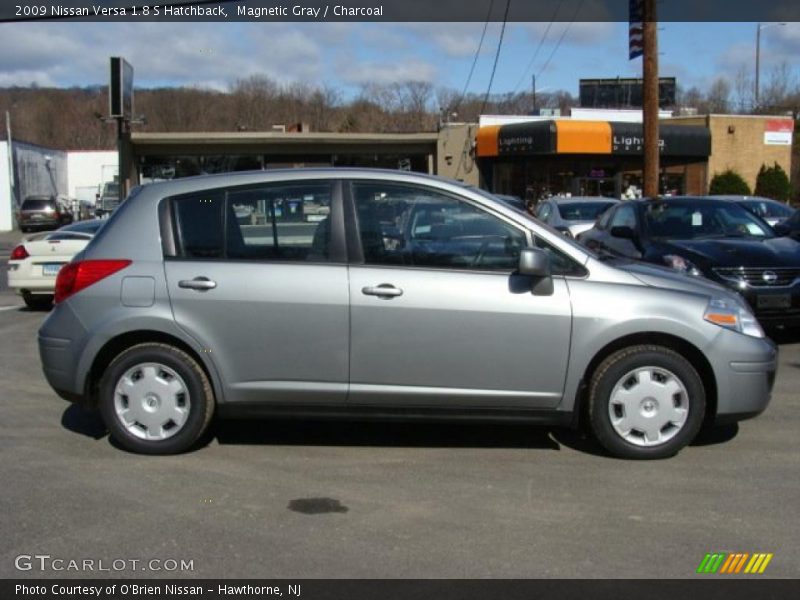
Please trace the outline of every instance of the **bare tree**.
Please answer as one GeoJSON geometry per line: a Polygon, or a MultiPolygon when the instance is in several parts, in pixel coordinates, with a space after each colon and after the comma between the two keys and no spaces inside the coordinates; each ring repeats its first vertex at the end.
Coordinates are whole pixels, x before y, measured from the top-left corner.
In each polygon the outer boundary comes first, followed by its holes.
{"type": "Polygon", "coordinates": [[[718,77],[712,84],[707,95],[707,112],[712,113],[727,113],[731,88],[729,82],[723,77],[718,77]]]}
{"type": "Polygon", "coordinates": [[[751,112],[754,104],[754,98],[753,94],[754,88],[753,80],[748,70],[745,66],[741,66],[737,72],[733,83],[735,99],[738,112],[743,113],[751,112]]]}

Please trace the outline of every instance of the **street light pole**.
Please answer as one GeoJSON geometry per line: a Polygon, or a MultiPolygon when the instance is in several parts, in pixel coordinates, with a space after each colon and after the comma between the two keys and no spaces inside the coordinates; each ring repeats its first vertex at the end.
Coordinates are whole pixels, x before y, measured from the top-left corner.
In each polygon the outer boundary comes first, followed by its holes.
{"type": "Polygon", "coordinates": [[[756,52],[755,75],[754,100],[754,108],[758,108],[760,105],[759,97],[760,91],[760,44],[761,30],[773,26],[785,26],[786,22],[763,24],[759,22],[757,25],[756,38],[756,52]]]}

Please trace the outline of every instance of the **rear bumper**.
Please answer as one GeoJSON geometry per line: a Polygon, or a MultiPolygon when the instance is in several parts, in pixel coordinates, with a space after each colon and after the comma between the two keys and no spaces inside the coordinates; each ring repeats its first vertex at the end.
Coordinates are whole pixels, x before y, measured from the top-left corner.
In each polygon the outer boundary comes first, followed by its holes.
{"type": "Polygon", "coordinates": [[[40,334],[38,338],[39,350],[44,374],[49,384],[59,395],[73,401],[78,400],[80,395],[79,391],[75,390],[74,373],[75,366],[74,361],[75,357],[72,340],[68,339],[44,336],[40,334]]]}
{"type": "Polygon", "coordinates": [[[55,289],[55,278],[26,278],[22,279],[12,278],[9,272],[8,282],[9,288],[13,289],[19,294],[26,292],[37,294],[53,294],[55,289]]]}

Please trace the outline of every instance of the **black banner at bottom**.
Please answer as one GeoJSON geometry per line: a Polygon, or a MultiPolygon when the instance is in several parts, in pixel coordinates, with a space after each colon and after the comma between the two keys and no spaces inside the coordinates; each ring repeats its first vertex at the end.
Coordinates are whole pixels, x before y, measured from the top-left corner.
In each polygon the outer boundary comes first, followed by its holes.
{"type": "Polygon", "coordinates": [[[74,579],[0,580],[0,596],[1,600],[22,599],[53,600],[163,600],[176,598],[212,600],[259,600],[281,598],[311,600],[373,600],[437,600],[444,599],[477,600],[497,599],[510,600],[623,600],[627,599],[648,600],[699,598],[706,600],[777,600],[800,597],[800,580],[747,578],[703,578],[675,580],[503,580],[358,580],[336,579],[290,580],[286,579],[266,580],[138,580],[128,579],[86,580],[74,579]]]}

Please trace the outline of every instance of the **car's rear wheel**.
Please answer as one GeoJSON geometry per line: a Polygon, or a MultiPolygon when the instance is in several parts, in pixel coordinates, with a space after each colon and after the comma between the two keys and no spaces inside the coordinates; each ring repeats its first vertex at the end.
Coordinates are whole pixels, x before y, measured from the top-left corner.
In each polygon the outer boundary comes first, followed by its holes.
{"type": "Polygon", "coordinates": [[[113,438],[126,449],[143,454],[172,454],[186,451],[196,443],[207,429],[213,415],[215,403],[212,387],[206,374],[196,360],[181,349],[162,343],[145,343],[130,348],[116,357],[103,374],[99,387],[99,406],[104,420],[113,438]]]}
{"type": "Polygon", "coordinates": [[[653,345],[640,345],[619,350],[605,359],[596,370],[591,379],[589,398],[589,415],[592,432],[600,444],[614,456],[636,459],[654,459],[672,456],[694,439],[702,424],[706,407],[704,386],[698,373],[684,357],[669,348],[653,345]]]}
{"type": "Polygon", "coordinates": [[[34,310],[48,310],[52,307],[53,295],[49,294],[36,294],[24,293],[22,297],[27,307],[34,310]]]}

